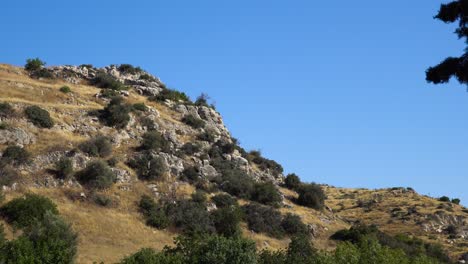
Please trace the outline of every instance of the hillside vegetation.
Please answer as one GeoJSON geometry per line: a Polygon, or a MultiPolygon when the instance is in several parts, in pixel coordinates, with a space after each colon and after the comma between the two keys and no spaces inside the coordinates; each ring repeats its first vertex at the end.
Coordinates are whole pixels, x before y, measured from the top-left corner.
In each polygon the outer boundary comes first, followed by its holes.
{"type": "Polygon", "coordinates": [[[459,204],[459,200],[446,197],[438,199],[420,195],[410,188],[394,188],[374,190],[342,188],[303,182],[295,175],[285,175],[280,164],[263,156],[259,151],[248,151],[242,148],[224,125],[222,118],[204,94],[193,102],[182,92],[168,88],[157,78],[140,68],[127,64],[113,65],[98,69],[91,65],[47,67],[39,60],[30,60],[25,68],[0,64],[0,182],[3,190],[0,210],[5,238],[0,241],[0,262],[17,263],[19,253],[24,263],[94,263],[315,263],[449,263],[468,258],[468,210],[459,204]],[[55,252],[66,252],[58,258],[55,252]]]}

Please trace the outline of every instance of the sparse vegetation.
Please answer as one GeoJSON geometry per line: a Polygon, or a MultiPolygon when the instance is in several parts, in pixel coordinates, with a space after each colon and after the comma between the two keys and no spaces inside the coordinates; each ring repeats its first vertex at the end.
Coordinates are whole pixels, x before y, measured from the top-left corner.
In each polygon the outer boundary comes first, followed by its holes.
{"type": "Polygon", "coordinates": [[[262,157],[261,152],[257,150],[255,150],[248,153],[248,160],[249,160],[254,163],[258,166],[263,170],[268,170],[274,173],[280,174],[283,173],[283,167],[275,161],[262,157]]]}
{"type": "Polygon", "coordinates": [[[96,189],[104,189],[108,188],[112,186],[116,180],[116,176],[105,162],[101,160],[97,160],[89,163],[87,165],[84,169],[80,171],[76,174],[76,178],[83,184],[91,188],[96,189]]]}
{"type": "Polygon", "coordinates": [[[140,80],[155,82],[157,80],[154,77],[148,74],[144,73],[145,74],[140,75],[140,80]]]}
{"type": "Polygon", "coordinates": [[[91,139],[80,144],[79,147],[80,150],[89,155],[95,157],[100,157],[104,158],[107,157],[112,154],[112,145],[109,138],[108,138],[104,136],[98,136],[96,137],[91,139]]]}
{"type": "Polygon", "coordinates": [[[167,100],[176,101],[188,102],[191,100],[190,99],[185,93],[170,89],[163,89],[157,96],[149,97],[149,100],[154,101],[163,101],[167,100]]]}
{"type": "Polygon", "coordinates": [[[55,165],[55,169],[57,176],[61,179],[68,179],[73,173],[73,164],[71,159],[69,158],[63,157],[58,161],[57,161],[55,165]]]}
{"type": "Polygon", "coordinates": [[[13,108],[10,104],[5,102],[6,103],[0,103],[0,117],[7,118],[8,118],[13,116],[15,112],[13,108]]]}
{"type": "MultiPolygon", "coordinates": [[[[12,167],[11,166],[0,161],[0,186],[10,186],[19,179],[20,176],[18,172],[12,167]]],[[[1,194],[0,196],[1,198],[1,194]]]]}
{"type": "Polygon", "coordinates": [[[30,106],[25,109],[25,111],[26,117],[36,126],[42,128],[51,128],[54,126],[54,122],[50,116],[49,112],[37,106],[30,106]]]}
{"type": "Polygon", "coordinates": [[[91,80],[91,85],[93,85],[99,88],[108,89],[116,91],[124,90],[128,88],[122,83],[112,76],[108,74],[101,72],[95,78],[91,80]]]}
{"type": "Polygon", "coordinates": [[[120,66],[119,64],[118,70],[123,73],[130,74],[134,74],[141,73],[144,71],[139,67],[134,67],[133,65],[129,64],[121,64],[120,66]]]}
{"type": "Polygon", "coordinates": [[[190,126],[195,129],[198,129],[204,127],[205,123],[204,121],[192,115],[187,115],[183,117],[182,121],[186,124],[190,126]]]}
{"type": "Polygon", "coordinates": [[[187,142],[189,143],[185,143],[181,148],[181,150],[185,155],[190,156],[201,151],[201,146],[195,143],[187,142]]]}
{"type": "Polygon", "coordinates": [[[137,110],[138,111],[144,112],[148,111],[148,107],[143,103],[136,103],[134,104],[133,105],[133,109],[137,110]]]}
{"type": "Polygon", "coordinates": [[[0,160],[3,164],[4,163],[12,165],[21,165],[26,163],[29,162],[31,155],[27,150],[21,147],[17,146],[8,146],[4,151],[0,160]]]}
{"type": "Polygon", "coordinates": [[[94,193],[91,198],[92,198],[93,202],[98,205],[104,207],[109,207],[111,206],[113,202],[112,198],[107,195],[102,194],[94,193]]]}
{"type": "Polygon", "coordinates": [[[71,88],[68,86],[63,86],[59,89],[60,91],[61,92],[66,94],[71,92],[71,88]]]}

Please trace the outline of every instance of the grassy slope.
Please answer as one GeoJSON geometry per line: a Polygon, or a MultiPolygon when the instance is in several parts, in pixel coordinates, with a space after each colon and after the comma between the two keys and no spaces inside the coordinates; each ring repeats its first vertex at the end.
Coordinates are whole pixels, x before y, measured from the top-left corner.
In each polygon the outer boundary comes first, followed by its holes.
{"type": "MultiPolygon", "coordinates": [[[[118,185],[107,191],[119,204],[110,208],[101,208],[89,202],[74,198],[80,195],[80,190],[68,189],[53,189],[24,187],[17,191],[6,193],[7,200],[26,192],[35,192],[49,197],[56,202],[62,215],[71,223],[80,236],[79,242],[78,263],[89,263],[96,261],[114,262],[142,247],[153,247],[158,249],[171,244],[176,233],[170,230],[160,231],[147,227],[137,210],[136,202],[142,194],[149,194],[148,188],[142,182],[136,182],[129,191],[120,190],[118,185]]],[[[70,149],[86,137],[60,129],[61,126],[72,125],[76,117],[89,110],[104,108],[103,104],[93,96],[99,92],[97,88],[85,85],[73,85],[57,80],[40,81],[31,79],[19,68],[0,64],[0,101],[26,105],[35,104],[47,109],[57,123],[56,128],[49,130],[39,130],[25,122],[19,121],[11,126],[21,127],[34,132],[37,137],[37,143],[27,147],[35,156],[54,150],[70,149]],[[62,94],[58,89],[65,84],[71,87],[73,94],[62,94]]],[[[332,249],[335,243],[327,238],[339,229],[351,227],[349,221],[360,220],[366,223],[376,223],[384,230],[393,234],[404,233],[416,235],[426,240],[430,240],[415,221],[402,222],[391,220],[389,212],[394,207],[406,208],[417,205],[420,212],[434,213],[440,203],[433,199],[412,193],[395,194],[387,190],[344,189],[327,187],[326,192],[328,196],[327,206],[334,211],[326,210],[319,212],[293,204],[290,200],[285,201],[292,208],[281,208],[282,213],[290,212],[300,215],[305,223],[319,226],[315,243],[316,247],[326,250],[332,249]],[[368,212],[356,206],[357,200],[368,200],[377,197],[385,197],[368,212]]],[[[165,122],[179,122],[181,116],[163,105],[148,101],[132,91],[128,100],[133,103],[142,102],[158,110],[165,122]]],[[[286,239],[277,240],[264,235],[251,233],[244,225],[244,235],[256,241],[259,248],[277,249],[286,247],[290,240],[286,239]]],[[[453,253],[467,252],[467,247],[447,244],[446,236],[432,234],[432,240],[442,243],[453,253]]],[[[138,143],[130,140],[115,149],[117,155],[125,156],[138,143]]],[[[179,195],[188,195],[193,191],[193,187],[181,184],[178,188],[179,195]]],[[[45,167],[43,172],[33,176],[25,174],[25,179],[31,180],[47,176],[45,167]]],[[[281,189],[287,198],[294,198],[297,194],[286,189],[281,189]]],[[[454,206],[452,214],[464,214],[461,206],[454,206]]],[[[7,224],[7,235],[12,238],[15,234],[7,224]]],[[[161,183],[160,189],[164,190],[171,182],[161,183]]],[[[183,140],[190,140],[190,136],[183,140]]]]}

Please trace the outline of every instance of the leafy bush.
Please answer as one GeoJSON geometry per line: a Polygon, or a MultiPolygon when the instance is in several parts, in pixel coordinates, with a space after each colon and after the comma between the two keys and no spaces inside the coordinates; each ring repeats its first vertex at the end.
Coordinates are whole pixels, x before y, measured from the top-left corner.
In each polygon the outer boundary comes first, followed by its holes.
{"type": "Polygon", "coordinates": [[[118,96],[120,96],[120,93],[118,91],[110,89],[101,89],[100,93],[100,97],[105,98],[110,98],[108,99],[118,96]]]}
{"type": "Polygon", "coordinates": [[[188,142],[189,143],[185,143],[181,148],[181,150],[185,155],[190,156],[201,151],[201,147],[197,144],[195,144],[188,142]]]}
{"type": "Polygon", "coordinates": [[[14,182],[18,180],[20,176],[19,175],[17,171],[9,165],[5,163],[0,162],[0,186],[11,186],[14,182]]]}
{"type": "Polygon", "coordinates": [[[157,124],[151,119],[147,117],[142,117],[140,121],[141,125],[147,129],[149,131],[158,129],[157,128],[157,124]]]}
{"type": "Polygon", "coordinates": [[[140,148],[144,150],[150,150],[168,152],[170,151],[170,146],[168,141],[164,138],[162,134],[156,131],[149,131],[144,134],[142,138],[143,138],[142,143],[140,148]]]}
{"type": "Polygon", "coordinates": [[[202,141],[213,142],[216,140],[216,135],[214,131],[212,130],[206,129],[203,133],[199,134],[197,138],[202,141]]]}
{"type": "Polygon", "coordinates": [[[228,237],[237,237],[241,235],[240,222],[242,218],[242,213],[240,209],[236,206],[231,206],[227,207],[223,207],[216,210],[211,214],[215,228],[217,233],[223,236],[228,237]]]}
{"type": "Polygon", "coordinates": [[[46,63],[38,58],[33,59],[29,58],[31,59],[27,59],[24,69],[30,72],[34,72],[39,70],[43,68],[46,64],[46,63]]]}
{"type": "Polygon", "coordinates": [[[10,127],[7,123],[3,122],[0,122],[0,130],[5,130],[9,128],[10,127]]]}
{"type": "Polygon", "coordinates": [[[182,264],[187,263],[183,261],[182,255],[174,254],[168,254],[164,252],[157,252],[153,249],[149,248],[144,248],[137,252],[132,255],[125,258],[119,264],[182,264]]]}
{"type": "Polygon", "coordinates": [[[282,218],[280,212],[276,210],[271,207],[262,205],[255,203],[251,203],[243,206],[244,216],[250,230],[252,230],[258,233],[266,233],[272,236],[277,237],[283,237],[284,231],[281,225],[282,218]]]}
{"type": "Polygon", "coordinates": [[[121,64],[118,68],[119,71],[128,74],[135,74],[143,72],[143,70],[139,67],[134,67],[133,65],[129,64],[121,64]]]}
{"type": "Polygon", "coordinates": [[[190,100],[188,96],[185,93],[177,91],[170,89],[163,89],[157,96],[149,97],[148,99],[152,101],[163,101],[167,100],[176,101],[189,102],[190,100]]]}
{"type": "Polygon", "coordinates": [[[238,205],[237,200],[233,197],[231,195],[222,193],[223,194],[218,194],[212,197],[211,199],[215,204],[218,208],[222,208],[227,207],[236,206],[238,205]]]}
{"type": "Polygon", "coordinates": [[[307,235],[302,234],[292,238],[287,251],[286,263],[291,263],[304,264],[311,263],[310,260],[315,259],[317,252],[312,246],[307,235]]]}
{"type": "Polygon", "coordinates": [[[285,178],[284,185],[285,183],[285,187],[291,190],[295,190],[301,185],[301,181],[299,177],[296,174],[292,173],[293,174],[288,174],[285,178]]]}
{"type": "Polygon", "coordinates": [[[129,114],[132,108],[131,106],[124,103],[122,97],[118,96],[112,98],[108,105],[106,106],[102,112],[101,119],[106,122],[107,125],[117,128],[125,128],[130,120],[130,116],[129,114]]]}
{"type": "Polygon", "coordinates": [[[26,163],[29,162],[31,154],[25,149],[21,147],[17,146],[8,146],[4,151],[0,160],[2,163],[14,165],[21,165],[26,163]]]}
{"type": "Polygon", "coordinates": [[[145,74],[140,75],[139,79],[141,80],[154,82],[157,80],[152,76],[150,75],[145,73],[145,74]]]}
{"type": "Polygon", "coordinates": [[[210,98],[207,93],[203,93],[199,96],[198,96],[195,102],[195,105],[200,106],[204,106],[209,107],[208,102],[208,101],[210,98]]]}
{"type": "Polygon", "coordinates": [[[191,235],[199,234],[212,233],[215,231],[212,220],[204,205],[195,202],[190,200],[181,200],[174,205],[169,208],[168,214],[170,218],[172,223],[178,228],[180,228],[183,233],[191,235]]]}
{"type": "Polygon", "coordinates": [[[164,208],[156,203],[152,198],[146,195],[143,195],[140,200],[139,205],[140,210],[144,216],[146,220],[146,225],[154,227],[158,229],[163,229],[169,226],[170,221],[166,213],[164,208]]]}
{"type": "Polygon", "coordinates": [[[299,195],[297,199],[297,203],[300,205],[312,208],[317,210],[321,210],[324,206],[324,202],[326,198],[325,194],[320,186],[316,184],[312,183],[310,184],[303,184],[299,187],[297,191],[299,195]]]}
{"type": "Polygon", "coordinates": [[[308,234],[309,231],[307,226],[304,224],[299,216],[289,213],[284,216],[282,221],[281,222],[281,226],[287,234],[293,235],[304,234],[308,234]]]}
{"type": "Polygon", "coordinates": [[[91,80],[91,84],[99,88],[115,90],[116,91],[125,90],[126,86],[111,75],[104,73],[100,73],[96,75],[96,77],[91,80]]]}
{"type": "Polygon", "coordinates": [[[262,182],[260,183],[256,183],[254,186],[251,196],[251,200],[267,205],[273,206],[278,208],[282,200],[282,196],[281,195],[274,184],[271,182],[262,182]]]}
{"type": "Polygon", "coordinates": [[[207,196],[205,192],[200,190],[197,190],[191,194],[192,201],[199,204],[204,205],[205,205],[207,200],[207,196]]]}
{"type": "Polygon", "coordinates": [[[84,142],[79,145],[79,149],[84,152],[91,156],[104,158],[112,154],[112,145],[109,138],[108,138],[104,136],[98,136],[96,137],[84,142]]]}
{"type": "Polygon", "coordinates": [[[108,195],[94,193],[91,198],[92,198],[93,202],[98,205],[104,207],[108,207],[112,205],[113,201],[111,197],[107,196],[108,195]]]}
{"type": "Polygon", "coordinates": [[[185,168],[181,175],[181,179],[185,181],[191,182],[193,183],[198,181],[200,177],[200,173],[198,167],[192,166],[185,168]]]}
{"type": "Polygon", "coordinates": [[[17,239],[9,242],[3,246],[0,256],[0,262],[5,263],[73,263],[77,250],[77,235],[72,231],[71,227],[62,220],[59,216],[47,211],[41,221],[35,223],[30,229],[26,229],[24,233],[17,239]]]}
{"type": "Polygon", "coordinates": [[[0,117],[7,118],[13,116],[15,112],[13,108],[10,104],[5,102],[6,103],[0,103],[0,117]]]}
{"type": "Polygon", "coordinates": [[[163,159],[159,157],[152,157],[149,153],[138,156],[129,161],[129,166],[135,169],[140,179],[147,180],[161,180],[164,174],[168,169],[163,159]]]}
{"type": "Polygon", "coordinates": [[[450,198],[446,196],[443,196],[439,198],[439,201],[444,202],[450,202],[450,198]]]}
{"type": "Polygon", "coordinates": [[[71,88],[68,86],[62,86],[59,90],[61,91],[59,92],[66,93],[64,94],[69,93],[71,92],[71,88]]]}
{"type": "Polygon", "coordinates": [[[204,121],[192,115],[187,115],[183,117],[182,121],[186,124],[196,129],[204,127],[205,123],[204,121]]]}
{"type": "Polygon", "coordinates": [[[252,193],[254,189],[254,183],[251,177],[242,171],[237,169],[232,169],[230,170],[225,170],[221,178],[220,188],[224,191],[232,195],[236,196],[240,198],[250,199],[252,193]]]}
{"type": "Polygon", "coordinates": [[[269,170],[274,173],[280,174],[283,173],[283,167],[279,164],[276,161],[267,159],[263,157],[262,156],[260,151],[251,151],[248,155],[248,160],[249,160],[257,165],[260,169],[265,170],[269,170]]]}
{"type": "Polygon", "coordinates": [[[116,180],[116,176],[105,162],[101,160],[89,162],[85,168],[76,174],[77,179],[83,184],[88,186],[94,189],[104,189],[108,188],[112,186],[116,180]]]}
{"type": "Polygon", "coordinates": [[[62,179],[66,179],[70,177],[72,175],[73,171],[73,164],[71,159],[69,158],[64,157],[57,161],[55,165],[55,170],[58,177],[62,179]]]}
{"type": "Polygon", "coordinates": [[[39,195],[33,194],[26,194],[25,196],[18,198],[12,200],[0,208],[1,213],[6,219],[10,223],[18,227],[22,228],[31,227],[37,222],[43,221],[47,212],[51,212],[53,214],[59,214],[56,205],[48,198],[39,195]]]}
{"type": "Polygon", "coordinates": [[[54,122],[50,116],[49,112],[37,106],[30,106],[25,109],[25,111],[26,117],[36,126],[42,128],[51,128],[54,126],[54,122]]]}
{"type": "Polygon", "coordinates": [[[143,112],[145,112],[149,109],[148,108],[144,103],[137,103],[133,104],[133,109],[143,112]]]}
{"type": "Polygon", "coordinates": [[[454,204],[455,204],[459,205],[461,201],[460,199],[456,198],[455,198],[450,201],[454,204]]]}

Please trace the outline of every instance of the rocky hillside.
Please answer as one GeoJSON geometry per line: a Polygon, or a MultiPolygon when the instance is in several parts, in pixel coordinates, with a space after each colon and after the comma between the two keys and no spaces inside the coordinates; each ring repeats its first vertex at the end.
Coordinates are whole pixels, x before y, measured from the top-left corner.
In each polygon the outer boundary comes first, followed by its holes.
{"type": "MultiPolygon", "coordinates": [[[[17,158],[18,154],[11,154],[14,145],[27,152],[27,162],[16,161],[0,167],[0,181],[7,201],[27,193],[35,193],[49,197],[56,203],[61,214],[79,235],[77,263],[107,262],[113,263],[143,247],[162,248],[173,243],[173,239],[181,230],[176,227],[155,228],[148,226],[138,204],[144,194],[157,200],[172,201],[190,197],[198,188],[208,193],[207,211],[217,210],[210,198],[224,191],[236,196],[241,205],[247,204],[251,199],[268,205],[270,197],[262,198],[259,193],[244,195],[245,190],[252,187],[244,182],[272,182],[280,194],[276,207],[282,215],[295,214],[307,225],[316,248],[331,251],[337,243],[329,237],[339,230],[349,228],[357,223],[374,224],[390,235],[404,234],[442,245],[455,260],[468,252],[468,210],[460,205],[420,195],[408,187],[376,190],[337,188],[325,185],[320,186],[326,194],[325,206],[316,209],[299,205],[297,192],[284,187],[283,168],[276,162],[263,157],[256,151],[248,152],[239,146],[223,123],[221,115],[201,97],[195,102],[190,101],[185,94],[168,89],[157,77],[130,65],[114,65],[97,69],[90,65],[50,67],[27,71],[23,68],[2,64],[0,68],[0,104],[0,152],[3,158],[13,156],[17,158]],[[98,160],[104,162],[113,175],[110,181],[99,176],[108,174],[105,169],[96,179],[89,180],[83,171],[89,172],[89,165],[98,160]],[[240,188],[227,178],[246,175],[250,180],[240,179],[240,188]],[[41,109],[49,113],[50,119],[41,109]]],[[[291,237],[270,235],[265,232],[253,232],[246,221],[241,223],[243,235],[254,240],[258,248],[277,249],[287,247],[291,237]]],[[[9,222],[3,221],[9,240],[19,235],[9,222]]]]}

